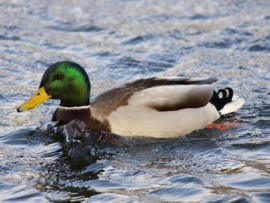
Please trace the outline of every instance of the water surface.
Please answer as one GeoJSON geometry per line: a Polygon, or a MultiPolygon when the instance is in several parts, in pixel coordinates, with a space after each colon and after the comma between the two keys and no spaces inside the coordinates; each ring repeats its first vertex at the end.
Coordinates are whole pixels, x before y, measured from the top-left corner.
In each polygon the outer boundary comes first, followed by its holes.
{"type": "Polygon", "coordinates": [[[0,120],[0,201],[5,202],[207,202],[270,202],[270,140],[269,136],[270,94],[270,4],[269,0],[255,1],[228,0],[182,1],[171,0],[165,1],[126,1],[122,0],[106,1],[65,1],[5,0],[0,2],[0,99],[1,103],[0,120]],[[31,111],[18,114],[15,109],[36,90],[46,66],[62,60],[73,60],[84,66],[92,82],[92,96],[130,80],[150,76],[168,76],[173,75],[203,77],[214,76],[219,78],[216,88],[230,86],[247,101],[239,111],[223,120],[230,121],[237,120],[249,124],[241,128],[228,131],[202,130],[194,132],[182,138],[154,140],[156,139],[135,140],[127,146],[73,144],[58,140],[36,130],[37,126],[49,122],[58,101],[50,101],[31,111]]]}

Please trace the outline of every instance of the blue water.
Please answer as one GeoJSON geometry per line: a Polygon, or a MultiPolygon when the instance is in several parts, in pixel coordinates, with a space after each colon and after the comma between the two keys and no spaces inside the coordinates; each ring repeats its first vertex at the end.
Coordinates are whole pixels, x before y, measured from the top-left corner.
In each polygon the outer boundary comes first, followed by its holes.
{"type": "Polygon", "coordinates": [[[257,1],[227,0],[153,1],[95,0],[65,1],[4,0],[0,2],[0,103],[0,201],[5,202],[166,202],[238,202],[270,203],[270,139],[269,135],[270,105],[270,2],[266,0],[257,1]],[[69,143],[64,140],[54,138],[37,130],[36,127],[49,122],[58,102],[50,101],[31,111],[18,114],[16,108],[36,91],[43,73],[49,65],[62,60],[72,60],[84,66],[92,82],[92,96],[133,79],[150,76],[168,76],[173,75],[203,77],[214,76],[219,78],[216,88],[229,86],[245,99],[246,103],[238,112],[222,120],[229,121],[238,120],[247,124],[241,128],[225,131],[210,130],[206,129],[194,132],[183,138],[167,139],[127,140],[123,146],[106,144],[91,145],[84,143],[69,143]]]}

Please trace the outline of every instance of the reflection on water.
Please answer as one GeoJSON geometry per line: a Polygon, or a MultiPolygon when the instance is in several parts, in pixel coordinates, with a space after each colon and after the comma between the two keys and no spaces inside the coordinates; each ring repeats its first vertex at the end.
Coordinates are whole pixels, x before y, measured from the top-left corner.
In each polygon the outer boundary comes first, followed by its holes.
{"type": "Polygon", "coordinates": [[[186,1],[171,0],[167,1],[50,1],[38,2],[25,0],[21,1],[13,0],[0,2],[0,62],[0,99],[1,103],[0,126],[0,201],[17,202],[146,202],[269,202],[270,196],[269,186],[270,161],[269,117],[270,111],[269,97],[270,93],[269,56],[270,45],[269,14],[270,4],[267,0],[257,1],[219,1],[207,0],[202,3],[196,0],[186,1]],[[35,91],[47,66],[61,60],[73,60],[85,67],[92,81],[92,97],[104,90],[136,78],[158,75],[176,75],[202,77],[215,76],[220,79],[216,87],[232,86],[237,93],[245,98],[246,103],[238,112],[223,120],[239,120],[249,124],[241,128],[223,132],[208,129],[194,132],[184,138],[168,139],[122,139],[112,144],[105,142],[96,143],[78,142],[67,142],[64,138],[52,136],[35,128],[49,122],[57,103],[53,100],[29,112],[18,114],[15,109],[35,91]]]}

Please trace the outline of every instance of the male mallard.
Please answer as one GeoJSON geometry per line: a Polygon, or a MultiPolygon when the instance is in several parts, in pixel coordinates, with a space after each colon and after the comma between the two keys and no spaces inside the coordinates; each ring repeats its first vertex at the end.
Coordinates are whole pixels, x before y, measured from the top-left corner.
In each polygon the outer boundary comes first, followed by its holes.
{"type": "Polygon", "coordinates": [[[60,105],[56,110],[51,121],[58,121],[62,124],[66,124],[75,119],[81,120],[86,123],[87,129],[95,131],[105,131],[127,136],[144,136],[162,138],[166,138],[180,136],[205,127],[210,123],[218,119],[221,115],[233,112],[243,106],[244,100],[240,98],[233,98],[233,92],[231,88],[220,89],[218,92],[214,91],[212,83],[217,80],[214,78],[203,79],[193,78],[182,78],[178,77],[168,78],[163,78],[155,77],[136,80],[100,94],[93,101],[89,102],[90,88],[90,82],[87,74],[81,66],[73,62],[67,61],[62,61],[54,64],[47,69],[42,78],[38,91],[28,100],[21,105],[17,110],[19,112],[29,110],[39,105],[48,99],[57,99],[61,100],[60,105]]]}

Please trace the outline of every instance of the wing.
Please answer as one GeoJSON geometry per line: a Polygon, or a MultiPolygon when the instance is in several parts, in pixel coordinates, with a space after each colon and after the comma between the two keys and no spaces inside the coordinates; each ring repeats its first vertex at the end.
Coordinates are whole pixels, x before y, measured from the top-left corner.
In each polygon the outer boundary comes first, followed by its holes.
{"type": "Polygon", "coordinates": [[[100,94],[90,103],[92,109],[98,114],[102,117],[106,117],[113,111],[120,107],[128,104],[131,105],[142,105],[156,110],[161,111],[175,110],[183,108],[197,108],[206,105],[210,100],[212,96],[213,92],[213,88],[211,84],[218,80],[215,78],[209,78],[205,79],[197,78],[182,78],[178,77],[170,78],[164,78],[152,77],[154,78],[141,79],[128,83],[100,94]]]}
{"type": "Polygon", "coordinates": [[[151,108],[158,111],[175,111],[186,108],[197,108],[205,106],[211,99],[214,91],[213,85],[187,85],[165,86],[160,86],[146,89],[136,93],[129,98],[128,103],[129,105],[138,106],[142,106],[146,107],[151,108]]]}

